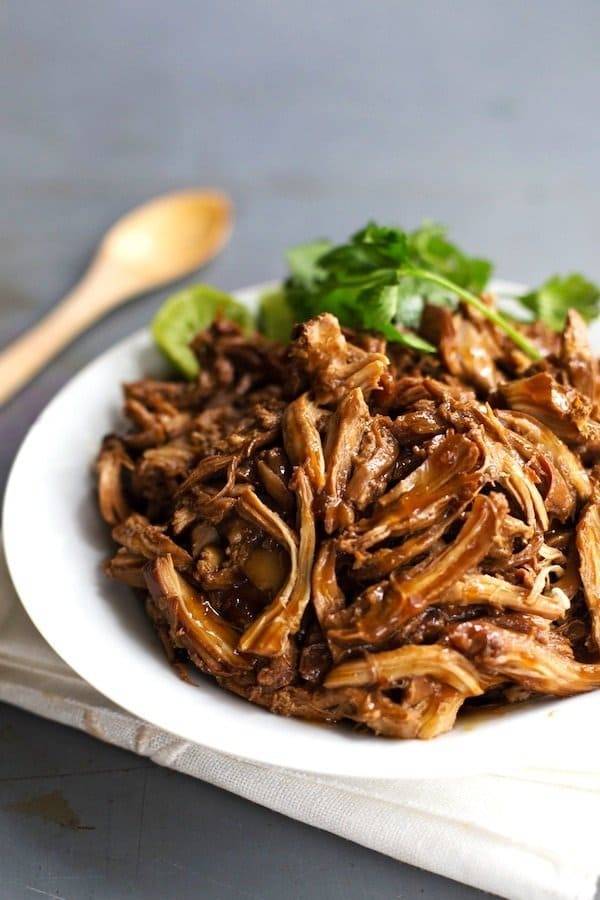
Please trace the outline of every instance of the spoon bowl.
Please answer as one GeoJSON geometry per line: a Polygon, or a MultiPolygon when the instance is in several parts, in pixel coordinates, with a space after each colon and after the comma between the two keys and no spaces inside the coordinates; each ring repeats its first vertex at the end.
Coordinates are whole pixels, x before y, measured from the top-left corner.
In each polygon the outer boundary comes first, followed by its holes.
{"type": "Polygon", "coordinates": [[[232,225],[231,203],[225,195],[217,191],[187,190],[161,196],[136,208],[116,222],[107,233],[99,249],[100,256],[129,271],[138,277],[141,291],[147,285],[155,287],[178,279],[199,267],[218,253],[230,237],[232,225]]]}
{"type": "Polygon", "coordinates": [[[0,405],[8,400],[67,345],[106,313],[137,295],[150,291],[182,278],[212,259],[228,241],[232,228],[232,208],[229,199],[219,191],[191,189],[167,194],[143,204],[121,218],[107,232],[83,278],[63,300],[40,322],[0,353],[0,405]]]}

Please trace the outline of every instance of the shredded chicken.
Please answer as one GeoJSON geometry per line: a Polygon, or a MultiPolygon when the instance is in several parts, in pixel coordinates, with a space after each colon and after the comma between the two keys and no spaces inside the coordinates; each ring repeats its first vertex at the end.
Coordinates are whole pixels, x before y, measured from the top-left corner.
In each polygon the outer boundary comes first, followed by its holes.
{"type": "Polygon", "coordinates": [[[592,354],[583,320],[572,311],[560,342],[538,328],[532,335],[547,356],[533,366],[472,309],[426,308],[421,333],[439,347],[439,356],[421,356],[372,335],[343,332],[334,316],[326,313],[298,327],[289,347],[245,335],[234,324],[220,320],[192,341],[202,370],[194,383],[145,380],[124,387],[129,432],[105,438],[97,462],[98,504],[118,549],[104,567],[107,575],[136,589],[177,671],[191,663],[224,688],[275,713],[328,722],[348,721],[390,738],[431,738],[452,728],[462,706],[498,704],[543,695],[564,696],[600,687],[600,403],[599,366],[592,354]]]}
{"type": "Polygon", "coordinates": [[[592,626],[592,636],[596,648],[600,650],[600,505],[594,500],[587,505],[577,525],[576,541],[580,562],[580,573],[586,601],[590,614],[592,626]]]}

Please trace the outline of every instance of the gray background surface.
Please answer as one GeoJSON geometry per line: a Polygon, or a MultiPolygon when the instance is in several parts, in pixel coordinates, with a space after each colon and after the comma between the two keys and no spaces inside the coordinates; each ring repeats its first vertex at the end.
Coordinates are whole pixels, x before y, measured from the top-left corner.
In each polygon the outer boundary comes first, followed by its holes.
{"type": "MultiPolygon", "coordinates": [[[[137,202],[172,187],[210,183],[231,192],[238,212],[233,244],[201,277],[227,289],[278,276],[284,247],[314,235],[344,236],[371,216],[412,226],[426,216],[449,223],[459,242],[494,259],[502,276],[533,282],[556,270],[580,269],[600,279],[598,219],[600,176],[600,3],[545,0],[448,2],[251,0],[145,0],[56,0],[52,3],[16,0],[0,8],[0,327],[3,344],[50,307],[82,272],[95,243],[111,220],[137,202]]],[[[484,896],[283,818],[227,794],[4,706],[0,715],[0,896],[10,900],[44,895],[72,900],[135,898],[390,898],[484,896]],[[10,805],[59,790],[89,830],[73,830],[15,810],[10,805]]],[[[0,414],[0,491],[20,440],[49,397],[89,359],[149,319],[162,295],[132,302],[85,335],[0,414]]],[[[57,598],[59,586],[49,585],[49,601],[57,598]]]]}

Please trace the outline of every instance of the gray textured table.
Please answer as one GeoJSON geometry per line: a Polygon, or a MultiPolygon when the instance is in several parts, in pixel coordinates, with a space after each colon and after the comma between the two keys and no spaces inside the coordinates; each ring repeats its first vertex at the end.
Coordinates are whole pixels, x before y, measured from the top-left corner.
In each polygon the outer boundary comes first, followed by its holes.
{"type": "MultiPolygon", "coordinates": [[[[503,276],[533,282],[556,268],[580,268],[599,278],[598,243],[600,117],[600,6],[594,2],[420,2],[341,0],[316,5],[296,0],[198,0],[105,0],[101,2],[15,0],[3,6],[0,22],[0,197],[0,324],[3,343],[37,318],[80,275],[95,241],[114,217],[138,201],[169,188],[202,183],[220,185],[234,195],[238,219],[233,245],[202,277],[228,289],[279,275],[283,248],[316,233],[340,237],[371,216],[412,225],[427,216],[446,221],[465,245],[494,257],[503,276]]],[[[309,898],[476,897],[481,895],[285,819],[232,796],[7,707],[0,708],[0,896],[14,900],[38,895],[76,900],[135,898],[309,898]],[[42,798],[54,794],[51,816],[42,798]],[[88,829],[75,829],[73,815],[88,829]]],[[[162,298],[154,295],[130,304],[83,337],[0,415],[0,491],[22,435],[51,395],[90,358],[147,320],[162,298]]]]}

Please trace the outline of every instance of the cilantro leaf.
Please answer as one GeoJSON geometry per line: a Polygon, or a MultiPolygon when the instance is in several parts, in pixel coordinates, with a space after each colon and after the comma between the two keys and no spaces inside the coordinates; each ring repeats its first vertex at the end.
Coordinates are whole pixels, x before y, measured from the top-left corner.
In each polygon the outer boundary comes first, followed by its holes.
{"type": "Polygon", "coordinates": [[[574,273],[563,277],[556,275],[549,279],[537,289],[518,298],[519,302],[533,312],[536,319],[541,321],[554,331],[560,332],[564,327],[569,309],[576,309],[586,321],[590,321],[600,314],[600,288],[580,274],[574,273]]]}
{"type": "Polygon", "coordinates": [[[396,326],[392,324],[388,324],[379,329],[389,342],[400,342],[405,346],[418,352],[432,354],[437,352],[437,348],[414,332],[401,330],[396,326]]]}
{"type": "Polygon", "coordinates": [[[419,228],[408,235],[409,259],[416,265],[432,271],[449,279],[457,285],[478,294],[485,288],[494,268],[489,261],[475,257],[469,257],[447,239],[447,230],[437,223],[426,222],[419,228]]]}
{"type": "Polygon", "coordinates": [[[285,255],[292,277],[307,287],[312,286],[322,273],[319,265],[319,260],[332,246],[330,241],[323,239],[289,248],[285,255]]]}

